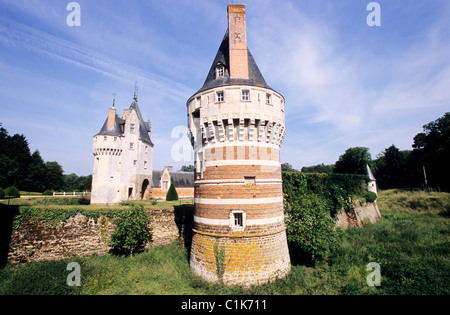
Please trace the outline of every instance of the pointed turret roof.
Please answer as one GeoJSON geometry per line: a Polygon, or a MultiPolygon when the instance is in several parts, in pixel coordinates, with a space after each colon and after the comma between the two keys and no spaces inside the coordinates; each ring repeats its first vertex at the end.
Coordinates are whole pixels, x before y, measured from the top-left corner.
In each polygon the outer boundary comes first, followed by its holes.
{"type": "Polygon", "coordinates": [[[196,94],[204,91],[210,89],[222,86],[235,85],[243,85],[256,86],[271,89],[266,82],[255,61],[249,49],[248,50],[248,71],[249,73],[248,78],[231,78],[229,69],[230,69],[229,39],[229,31],[227,30],[208,74],[203,86],[196,94]],[[224,77],[216,78],[216,67],[221,64],[225,67],[224,77]]]}
{"type": "Polygon", "coordinates": [[[138,102],[136,94],[135,95],[132,104],[130,105],[130,109],[135,110],[139,120],[139,140],[145,141],[153,147],[154,145],[151,140],[149,135],[150,131],[150,126],[148,122],[145,122],[141,113],[140,109],[138,105],[138,102]]]}
{"type": "Polygon", "coordinates": [[[369,165],[366,165],[366,175],[369,177],[370,181],[376,181],[375,177],[374,177],[373,173],[372,173],[370,168],[369,165]]]}

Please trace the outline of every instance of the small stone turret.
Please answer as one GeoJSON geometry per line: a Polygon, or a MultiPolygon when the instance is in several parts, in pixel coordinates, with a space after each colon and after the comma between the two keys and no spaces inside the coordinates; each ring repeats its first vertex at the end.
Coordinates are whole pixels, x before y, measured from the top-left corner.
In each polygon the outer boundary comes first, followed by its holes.
{"type": "Polygon", "coordinates": [[[91,204],[117,204],[126,200],[138,200],[151,198],[153,144],[150,138],[151,134],[150,123],[144,121],[135,96],[130,108],[125,110],[122,118],[117,115],[114,102],[113,107],[109,109],[107,118],[100,132],[94,136],[93,146],[94,164],[92,183],[91,204]]]}

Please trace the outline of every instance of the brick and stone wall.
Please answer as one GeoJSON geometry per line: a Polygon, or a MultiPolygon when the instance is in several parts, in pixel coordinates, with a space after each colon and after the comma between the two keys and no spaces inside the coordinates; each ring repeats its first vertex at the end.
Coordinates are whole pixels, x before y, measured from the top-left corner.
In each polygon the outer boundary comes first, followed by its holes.
{"type": "MultiPolygon", "coordinates": [[[[84,257],[94,255],[108,255],[112,249],[109,239],[116,226],[107,217],[101,217],[97,221],[79,214],[65,221],[54,228],[44,223],[31,220],[23,222],[17,229],[12,230],[7,258],[10,263],[19,263],[49,260],[69,259],[74,256],[84,257]]],[[[176,206],[175,209],[150,210],[154,220],[151,225],[152,233],[151,241],[146,247],[171,244],[190,232],[184,230],[190,230],[191,226],[185,228],[186,224],[190,224],[193,208],[188,206],[176,206]]],[[[190,239],[184,242],[189,243],[190,239]]]]}

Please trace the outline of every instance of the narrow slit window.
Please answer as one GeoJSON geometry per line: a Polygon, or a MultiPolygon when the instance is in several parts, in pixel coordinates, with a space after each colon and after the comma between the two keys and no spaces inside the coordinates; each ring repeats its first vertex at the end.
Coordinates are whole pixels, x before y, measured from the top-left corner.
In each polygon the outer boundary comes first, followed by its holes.
{"type": "Polygon", "coordinates": [[[237,227],[243,227],[243,213],[234,213],[234,226],[237,227]]]}

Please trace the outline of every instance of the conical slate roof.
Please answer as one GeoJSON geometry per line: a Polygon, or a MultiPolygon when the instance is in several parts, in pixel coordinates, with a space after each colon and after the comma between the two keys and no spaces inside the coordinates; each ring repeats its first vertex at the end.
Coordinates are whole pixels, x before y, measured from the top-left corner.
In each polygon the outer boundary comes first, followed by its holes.
{"type": "Polygon", "coordinates": [[[374,177],[373,173],[372,173],[370,168],[369,165],[366,165],[366,175],[369,177],[370,181],[376,181],[375,177],[374,177]]]}
{"type": "Polygon", "coordinates": [[[145,141],[153,147],[154,145],[151,140],[149,136],[150,129],[148,128],[150,127],[144,120],[137,102],[137,98],[135,95],[135,97],[131,105],[130,104],[130,109],[131,109],[135,110],[137,115],[139,119],[139,140],[145,141]]]}
{"type": "Polygon", "coordinates": [[[95,136],[103,135],[104,136],[119,136],[119,137],[123,135],[125,121],[123,119],[116,115],[115,118],[115,122],[113,127],[108,129],[108,117],[106,120],[101,130],[95,136]]]}
{"type": "Polygon", "coordinates": [[[248,57],[249,79],[234,78],[230,78],[229,69],[230,60],[229,55],[229,31],[227,30],[213,63],[210,69],[204,84],[203,86],[196,94],[216,87],[232,85],[243,85],[256,86],[271,89],[267,84],[248,48],[248,57]],[[221,63],[225,68],[224,76],[220,78],[216,78],[216,67],[221,63]]]}

